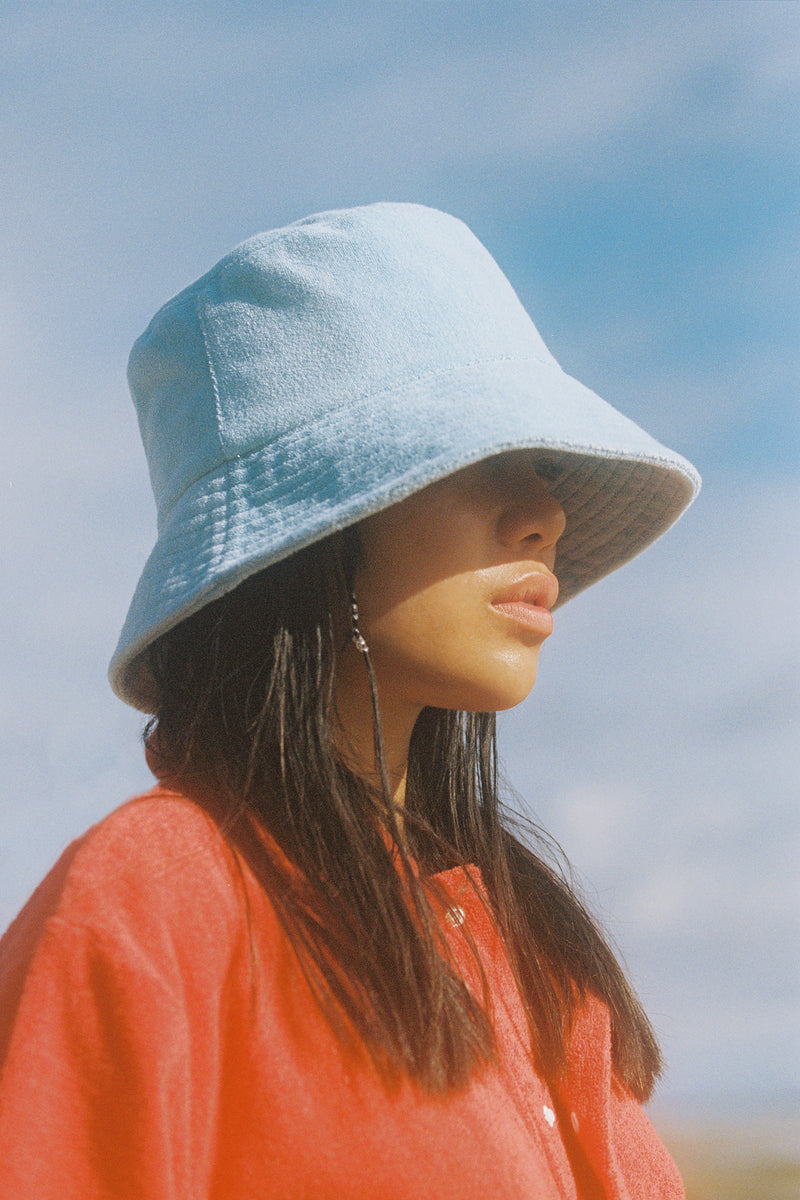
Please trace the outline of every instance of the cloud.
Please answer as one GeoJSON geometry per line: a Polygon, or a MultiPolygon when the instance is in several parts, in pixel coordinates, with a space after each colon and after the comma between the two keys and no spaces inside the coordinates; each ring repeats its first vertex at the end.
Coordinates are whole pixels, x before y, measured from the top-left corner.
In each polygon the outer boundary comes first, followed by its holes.
{"type": "MultiPolygon", "coordinates": [[[[117,6],[113,15],[90,8],[81,20],[69,6],[10,22],[5,65],[18,95],[17,120],[53,144],[82,112],[91,111],[93,120],[73,149],[123,135],[133,156],[163,148],[181,164],[191,160],[202,179],[215,163],[202,163],[202,152],[213,142],[217,165],[259,171],[249,152],[253,133],[262,140],[265,167],[314,179],[313,163],[338,161],[357,177],[364,166],[387,177],[398,154],[404,165],[492,157],[562,160],[574,171],[602,171],[602,160],[586,152],[624,130],[664,125],[677,145],[704,135],[753,144],[800,87],[800,67],[789,50],[800,27],[796,5],[695,3],[690,24],[682,4],[622,5],[593,21],[584,6],[501,6],[411,4],[396,10],[396,23],[370,5],[310,6],[306,12],[281,5],[237,10],[209,5],[202,21],[178,6],[117,6]],[[203,119],[203,139],[183,138],[178,133],[193,116],[203,119]],[[239,121],[243,101],[247,104],[247,126],[239,121]]],[[[272,183],[281,191],[285,178],[272,174],[272,183]]],[[[113,151],[95,164],[115,163],[113,151]]]]}

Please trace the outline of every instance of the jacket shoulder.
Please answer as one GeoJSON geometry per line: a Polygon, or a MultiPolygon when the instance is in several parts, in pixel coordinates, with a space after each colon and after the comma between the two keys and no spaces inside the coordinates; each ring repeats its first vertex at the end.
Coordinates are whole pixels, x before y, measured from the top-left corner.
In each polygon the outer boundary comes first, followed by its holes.
{"type": "Polygon", "coordinates": [[[70,845],[32,895],[0,942],[0,973],[22,970],[43,942],[63,939],[78,932],[97,943],[121,947],[138,945],[169,959],[190,955],[200,946],[216,945],[221,955],[240,939],[247,912],[246,869],[210,814],[188,797],[160,786],[121,805],[70,845]]]}

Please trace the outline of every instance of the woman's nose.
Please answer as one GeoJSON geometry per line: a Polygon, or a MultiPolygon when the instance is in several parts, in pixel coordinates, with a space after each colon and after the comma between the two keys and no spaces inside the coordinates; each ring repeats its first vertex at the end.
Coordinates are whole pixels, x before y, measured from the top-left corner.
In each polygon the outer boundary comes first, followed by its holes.
{"type": "Polygon", "coordinates": [[[544,550],[555,546],[566,526],[566,516],[560,503],[551,496],[539,494],[528,499],[521,499],[509,505],[500,517],[498,533],[500,542],[506,547],[533,550],[544,550]]]}

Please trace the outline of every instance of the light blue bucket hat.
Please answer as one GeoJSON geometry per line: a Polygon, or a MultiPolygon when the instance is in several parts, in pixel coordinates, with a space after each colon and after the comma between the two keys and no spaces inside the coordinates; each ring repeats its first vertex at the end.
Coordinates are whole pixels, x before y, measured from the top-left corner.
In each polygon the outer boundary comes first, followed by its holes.
{"type": "Polygon", "coordinates": [[[475,461],[509,450],[543,451],[555,472],[551,488],[568,516],[556,563],[561,603],[634,556],[667,529],[696,495],[700,482],[694,468],[559,368],[496,262],[460,220],[424,206],[390,203],[323,213],[248,239],[162,308],[133,347],[128,370],[158,510],[158,537],[135,592],[108,675],[119,697],[148,713],[158,704],[144,651],[160,635],[253,573],[475,461]]]}

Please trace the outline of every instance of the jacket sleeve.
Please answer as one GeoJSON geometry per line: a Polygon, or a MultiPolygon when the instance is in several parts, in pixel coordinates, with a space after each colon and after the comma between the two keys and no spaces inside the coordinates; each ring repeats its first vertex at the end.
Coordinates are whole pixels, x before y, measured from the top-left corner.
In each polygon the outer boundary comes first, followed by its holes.
{"type": "Polygon", "coordinates": [[[218,1016],[225,996],[224,938],[202,905],[177,887],[128,872],[121,885],[92,890],[92,900],[44,912],[37,893],[0,944],[0,1200],[179,1200],[209,1194],[213,1162],[213,1136],[223,1021],[218,1016]]]}
{"type": "MultiPolygon", "coordinates": [[[[191,1111],[199,1096],[191,1096],[191,1032],[179,998],[140,953],[121,958],[118,947],[109,947],[96,932],[53,921],[36,949],[16,1008],[0,1076],[0,1197],[4,1200],[89,1200],[94,1197],[169,1198],[199,1194],[192,1176],[202,1168],[202,1146],[196,1159],[190,1152],[199,1115],[191,1111]]],[[[2,1005],[14,1001],[3,994],[2,1005]]]]}

